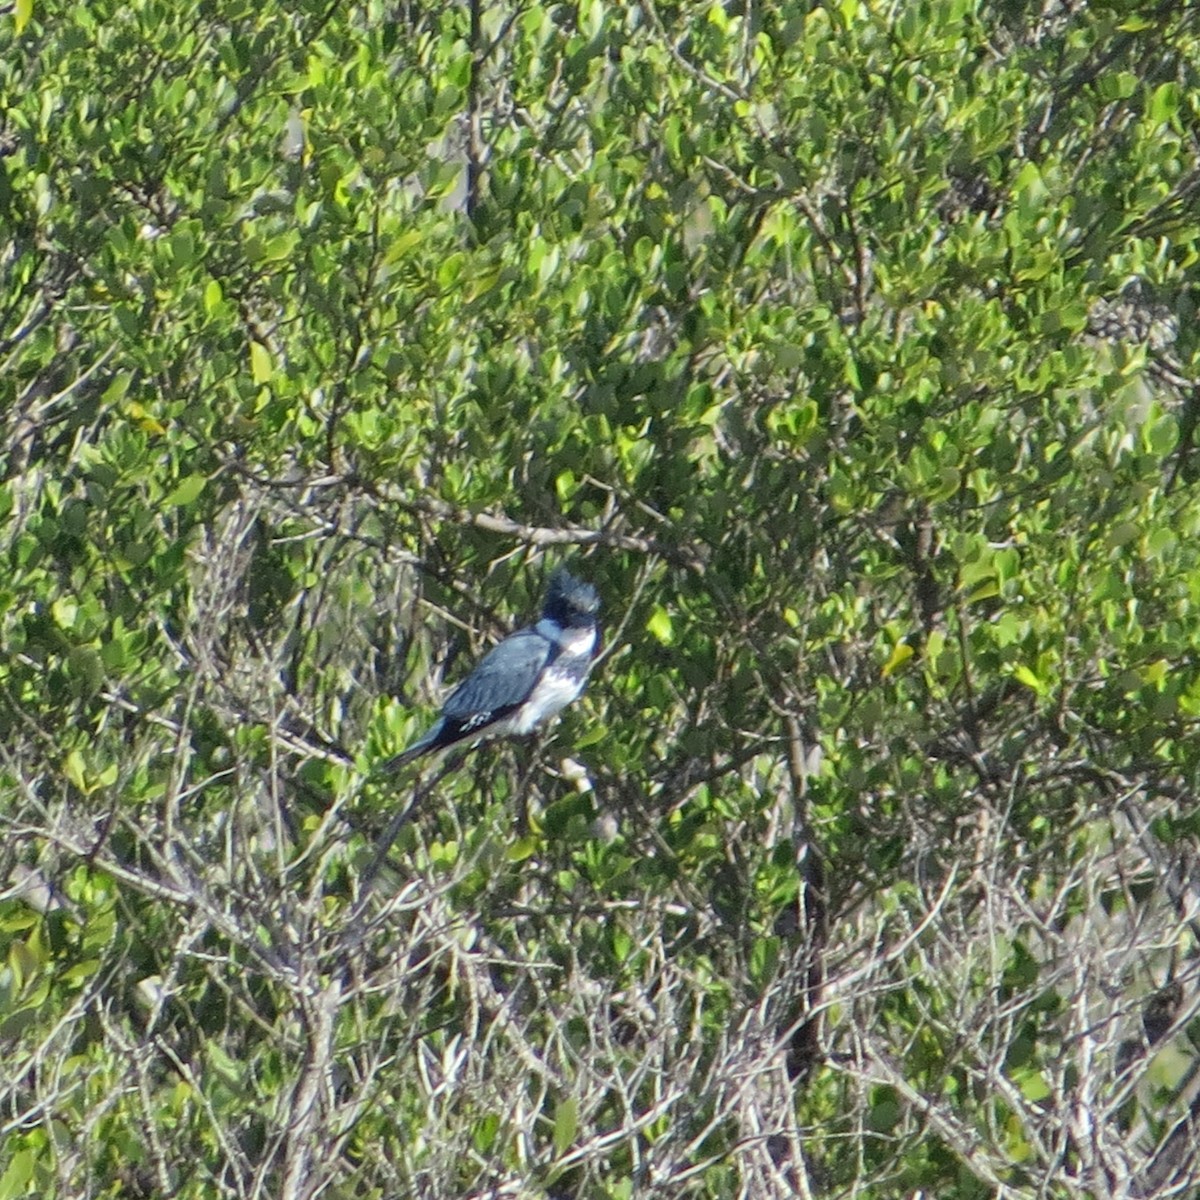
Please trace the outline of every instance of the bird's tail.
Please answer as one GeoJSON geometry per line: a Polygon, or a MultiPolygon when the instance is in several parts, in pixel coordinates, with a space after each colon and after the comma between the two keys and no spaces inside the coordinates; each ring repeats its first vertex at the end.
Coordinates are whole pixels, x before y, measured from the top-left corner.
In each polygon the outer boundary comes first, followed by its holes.
{"type": "Polygon", "coordinates": [[[403,751],[384,762],[375,768],[376,773],[383,774],[392,773],[419,757],[433,748],[441,731],[441,721],[428,731],[403,751]]]}
{"type": "Polygon", "coordinates": [[[376,774],[388,774],[393,773],[418,757],[423,752],[423,748],[411,747],[378,765],[373,769],[376,774]]]}

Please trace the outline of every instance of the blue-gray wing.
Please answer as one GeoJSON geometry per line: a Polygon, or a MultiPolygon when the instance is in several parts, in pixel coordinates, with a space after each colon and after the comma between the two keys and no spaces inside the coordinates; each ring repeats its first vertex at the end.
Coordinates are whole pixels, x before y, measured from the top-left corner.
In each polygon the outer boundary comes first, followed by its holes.
{"type": "Polygon", "coordinates": [[[529,696],[552,655],[553,644],[530,627],[513,634],[491,650],[445,702],[441,713],[448,722],[475,728],[500,718],[523,703],[529,696]]]}

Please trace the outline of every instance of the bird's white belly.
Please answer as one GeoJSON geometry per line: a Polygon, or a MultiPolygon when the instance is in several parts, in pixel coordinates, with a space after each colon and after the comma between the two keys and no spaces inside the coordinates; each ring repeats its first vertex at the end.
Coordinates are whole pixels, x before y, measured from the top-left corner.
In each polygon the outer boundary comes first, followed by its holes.
{"type": "Polygon", "coordinates": [[[505,732],[515,735],[528,734],[540,723],[558,713],[578,696],[582,690],[584,680],[574,680],[563,675],[551,674],[540,680],[526,702],[505,721],[505,732]]]}

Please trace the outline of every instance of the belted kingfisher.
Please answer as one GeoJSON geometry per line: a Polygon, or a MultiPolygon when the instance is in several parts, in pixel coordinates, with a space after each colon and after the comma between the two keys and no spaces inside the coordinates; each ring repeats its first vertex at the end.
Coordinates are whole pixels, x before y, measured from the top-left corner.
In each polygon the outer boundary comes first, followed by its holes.
{"type": "Polygon", "coordinates": [[[447,699],[435,724],[407,749],[384,764],[382,770],[392,770],[424,754],[439,751],[463,740],[525,735],[580,696],[599,646],[597,616],[601,601],[594,587],[576,579],[563,567],[551,576],[540,620],[504,639],[492,649],[447,699]]]}

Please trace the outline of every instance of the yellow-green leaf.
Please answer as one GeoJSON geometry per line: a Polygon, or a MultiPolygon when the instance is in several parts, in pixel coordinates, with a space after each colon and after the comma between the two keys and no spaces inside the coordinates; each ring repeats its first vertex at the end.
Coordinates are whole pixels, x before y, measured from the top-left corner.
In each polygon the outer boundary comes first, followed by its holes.
{"type": "Polygon", "coordinates": [[[524,837],[516,840],[507,850],[506,855],[509,862],[518,862],[526,860],[536,853],[539,845],[538,839],[533,837],[524,837]]]}
{"type": "Polygon", "coordinates": [[[898,670],[914,656],[914,648],[906,642],[899,642],[895,646],[887,662],[882,669],[882,675],[887,678],[898,670]]]}
{"type": "Polygon", "coordinates": [[[250,342],[250,360],[252,376],[255,383],[264,384],[270,381],[274,368],[271,353],[265,346],[258,342],[250,342]]]}
{"type": "Polygon", "coordinates": [[[145,409],[140,403],[135,401],[130,403],[127,409],[127,416],[138,425],[143,432],[157,436],[162,436],[167,432],[165,426],[145,409]]]}
{"type": "Polygon", "coordinates": [[[1014,678],[1036,692],[1040,695],[1044,688],[1043,683],[1028,666],[1021,664],[1014,669],[1014,678]]]}
{"type": "Polygon", "coordinates": [[[1160,659],[1143,668],[1141,672],[1142,681],[1148,685],[1156,685],[1162,682],[1167,676],[1169,665],[1167,659],[1160,659]]]}
{"type": "Polygon", "coordinates": [[[86,792],[85,764],[81,753],[77,749],[69,752],[64,761],[63,768],[64,773],[72,785],[79,791],[86,792]]]}
{"type": "Polygon", "coordinates": [[[646,624],[647,631],[664,645],[669,645],[673,640],[673,631],[671,615],[659,605],[653,611],[646,624]]]}

